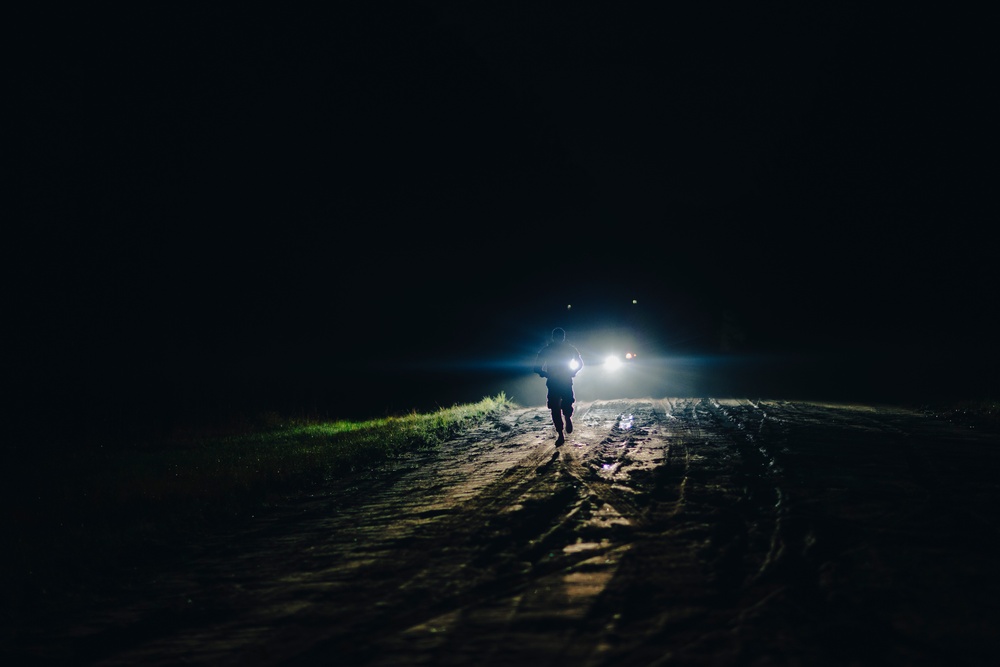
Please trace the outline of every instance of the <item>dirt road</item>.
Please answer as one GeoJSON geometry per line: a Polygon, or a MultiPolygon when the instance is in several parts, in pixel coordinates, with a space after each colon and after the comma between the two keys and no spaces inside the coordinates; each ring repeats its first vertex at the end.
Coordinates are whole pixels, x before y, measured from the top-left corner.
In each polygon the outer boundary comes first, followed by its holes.
{"type": "Polygon", "coordinates": [[[997,434],[900,408],[773,401],[693,399],[643,399],[579,404],[574,434],[558,449],[544,408],[517,408],[500,421],[380,470],[352,476],[320,494],[286,501],[241,531],[198,546],[174,570],[152,573],[142,586],[102,600],[85,614],[19,634],[15,655],[43,662],[106,665],[575,665],[987,665],[1000,660],[1000,513],[1000,446],[997,434]]]}

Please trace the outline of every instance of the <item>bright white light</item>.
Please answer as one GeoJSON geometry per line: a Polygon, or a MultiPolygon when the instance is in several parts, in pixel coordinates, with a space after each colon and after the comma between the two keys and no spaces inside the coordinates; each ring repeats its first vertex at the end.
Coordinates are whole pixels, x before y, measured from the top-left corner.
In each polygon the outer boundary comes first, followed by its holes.
{"type": "Polygon", "coordinates": [[[576,359],[572,359],[571,361],[570,359],[569,365],[570,369],[576,371],[579,366],[579,364],[576,359]]]}
{"type": "Polygon", "coordinates": [[[607,369],[612,371],[617,369],[621,366],[622,362],[617,356],[613,355],[609,355],[605,360],[604,364],[607,369]]]}

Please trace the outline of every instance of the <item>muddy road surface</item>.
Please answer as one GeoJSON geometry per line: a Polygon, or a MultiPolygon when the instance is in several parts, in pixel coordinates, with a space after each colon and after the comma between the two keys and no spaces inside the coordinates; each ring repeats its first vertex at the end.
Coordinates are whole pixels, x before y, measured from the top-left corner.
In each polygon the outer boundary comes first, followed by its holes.
{"type": "Polygon", "coordinates": [[[578,406],[574,431],[560,448],[545,408],[515,408],[504,419],[380,469],[350,476],[320,493],[285,500],[238,531],[191,547],[184,560],[46,626],[20,628],[7,647],[22,664],[162,665],[574,665],[989,665],[1000,661],[1000,441],[995,433],[906,409],[881,406],[689,398],[583,402],[578,406]]]}

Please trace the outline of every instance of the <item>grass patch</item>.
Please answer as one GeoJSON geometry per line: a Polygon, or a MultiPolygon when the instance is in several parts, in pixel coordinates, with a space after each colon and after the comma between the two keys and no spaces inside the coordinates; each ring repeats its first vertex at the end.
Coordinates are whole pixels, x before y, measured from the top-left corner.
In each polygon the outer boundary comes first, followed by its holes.
{"type": "Polygon", "coordinates": [[[359,468],[367,468],[417,449],[431,447],[469,428],[498,417],[512,405],[502,394],[470,405],[458,405],[432,413],[390,417],[361,422],[281,420],[256,432],[202,439],[198,438],[161,442],[128,452],[118,463],[119,472],[102,476],[113,483],[120,503],[135,500],[157,502],[181,498],[211,500],[250,495],[262,496],[305,484],[328,481],[359,468]]]}
{"type": "Polygon", "coordinates": [[[36,452],[30,464],[8,468],[6,532],[16,560],[5,571],[8,577],[25,582],[88,569],[117,567],[141,553],[158,553],[176,543],[228,523],[241,521],[282,497],[323,485],[359,470],[371,469],[416,450],[428,448],[481,424],[499,419],[515,405],[502,393],[474,404],[458,405],[428,414],[411,414],[358,422],[284,419],[272,414],[261,427],[247,432],[201,436],[195,433],[134,443],[123,447],[56,448],[52,453],[36,452]]]}

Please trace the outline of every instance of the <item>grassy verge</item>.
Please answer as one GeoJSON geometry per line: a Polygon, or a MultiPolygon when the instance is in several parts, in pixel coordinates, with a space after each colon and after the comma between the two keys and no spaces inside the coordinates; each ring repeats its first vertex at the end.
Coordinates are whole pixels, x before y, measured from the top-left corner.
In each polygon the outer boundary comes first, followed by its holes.
{"type": "Polygon", "coordinates": [[[254,431],[224,435],[162,438],[118,448],[59,449],[47,458],[42,452],[20,470],[9,469],[7,510],[5,531],[13,560],[4,575],[28,586],[93,571],[120,568],[140,557],[161,554],[175,544],[228,523],[239,522],[278,498],[324,484],[357,470],[370,469],[414,450],[433,446],[479,424],[498,419],[514,405],[503,393],[474,404],[458,405],[431,413],[388,417],[364,422],[284,420],[273,417],[272,423],[254,431]]]}

